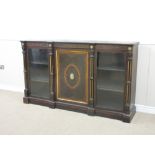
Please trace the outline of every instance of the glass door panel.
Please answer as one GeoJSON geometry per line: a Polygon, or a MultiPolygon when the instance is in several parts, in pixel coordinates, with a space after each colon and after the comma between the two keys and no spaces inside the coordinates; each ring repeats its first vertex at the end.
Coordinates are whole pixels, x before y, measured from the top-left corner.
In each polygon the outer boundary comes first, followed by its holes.
{"type": "Polygon", "coordinates": [[[45,49],[32,48],[28,50],[29,60],[29,69],[30,77],[29,75],[30,83],[30,90],[31,96],[43,98],[49,98],[49,81],[48,64],[48,51],[45,49]]]}
{"type": "Polygon", "coordinates": [[[97,60],[98,64],[97,65],[98,69],[113,70],[119,71],[123,71],[125,70],[125,66],[124,55],[123,53],[103,53],[99,52],[97,53],[98,61],[97,60]]]}
{"type": "Polygon", "coordinates": [[[97,106],[95,107],[104,108],[102,109],[116,110],[121,111],[123,108],[123,96],[121,92],[110,91],[106,90],[100,90],[100,88],[97,92],[97,100],[98,98],[97,106]]]}
{"type": "Polygon", "coordinates": [[[114,53],[98,52],[97,55],[97,100],[96,107],[113,110],[123,111],[124,93],[125,75],[125,54],[123,53],[114,53]]]}

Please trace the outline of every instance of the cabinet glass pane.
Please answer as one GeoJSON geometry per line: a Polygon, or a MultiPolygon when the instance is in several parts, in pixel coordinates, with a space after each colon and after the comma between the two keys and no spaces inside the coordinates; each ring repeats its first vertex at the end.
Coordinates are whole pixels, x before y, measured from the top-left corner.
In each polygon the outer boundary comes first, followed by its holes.
{"type": "Polygon", "coordinates": [[[31,96],[43,98],[49,98],[49,81],[48,64],[48,51],[45,49],[31,48],[33,49],[29,49],[28,53],[29,57],[29,61],[30,79],[30,90],[31,96]]]}
{"type": "Polygon", "coordinates": [[[39,64],[48,65],[48,54],[46,49],[42,49],[34,48],[33,49],[29,49],[30,60],[32,64],[39,64]]]}
{"type": "Polygon", "coordinates": [[[97,103],[97,107],[105,109],[116,110],[121,111],[119,110],[123,110],[123,94],[120,92],[110,91],[104,90],[106,91],[102,90],[98,90],[97,93],[97,97],[98,101],[97,103]]]}
{"type": "Polygon", "coordinates": [[[49,84],[47,83],[32,81],[31,82],[31,96],[42,98],[49,98],[49,84]]]}
{"type": "Polygon", "coordinates": [[[124,55],[123,53],[102,53],[98,52],[98,59],[99,57],[98,61],[98,65],[97,63],[99,69],[115,70],[119,70],[121,71],[125,70],[125,66],[124,55]]]}
{"type": "Polygon", "coordinates": [[[112,110],[116,110],[121,111],[123,110],[124,94],[125,74],[125,54],[121,53],[110,53],[102,52],[104,53],[98,52],[97,56],[97,102],[96,107],[112,110]]]}
{"type": "Polygon", "coordinates": [[[123,92],[124,90],[124,72],[104,70],[98,70],[97,73],[98,78],[97,81],[97,88],[99,89],[103,89],[111,91],[123,92]]]}

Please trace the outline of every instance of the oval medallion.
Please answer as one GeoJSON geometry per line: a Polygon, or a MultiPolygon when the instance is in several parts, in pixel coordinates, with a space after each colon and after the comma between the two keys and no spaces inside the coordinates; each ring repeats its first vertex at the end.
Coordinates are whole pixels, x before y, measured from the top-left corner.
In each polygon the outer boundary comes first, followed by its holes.
{"type": "Polygon", "coordinates": [[[78,67],[74,64],[69,64],[69,66],[68,64],[64,70],[64,79],[65,83],[70,89],[74,89],[79,85],[80,79],[80,71],[78,67]]]}

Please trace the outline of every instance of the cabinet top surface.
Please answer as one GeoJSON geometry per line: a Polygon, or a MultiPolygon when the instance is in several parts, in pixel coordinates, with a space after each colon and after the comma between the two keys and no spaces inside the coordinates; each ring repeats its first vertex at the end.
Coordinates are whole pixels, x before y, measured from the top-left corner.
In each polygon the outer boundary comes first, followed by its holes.
{"type": "Polygon", "coordinates": [[[139,42],[130,42],[132,41],[127,42],[123,42],[119,41],[121,42],[117,41],[102,41],[88,40],[21,40],[21,42],[45,42],[49,43],[47,42],[58,43],[75,43],[79,44],[77,43],[88,44],[117,44],[128,45],[132,45],[139,44],[139,42]]]}

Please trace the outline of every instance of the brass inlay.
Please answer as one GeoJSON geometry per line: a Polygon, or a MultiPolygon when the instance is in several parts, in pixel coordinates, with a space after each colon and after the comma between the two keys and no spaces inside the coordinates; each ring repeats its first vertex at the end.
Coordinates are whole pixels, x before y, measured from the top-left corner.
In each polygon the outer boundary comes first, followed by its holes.
{"type": "Polygon", "coordinates": [[[129,86],[129,91],[128,102],[132,101],[130,100],[131,98],[131,83],[129,86]]]}
{"type": "Polygon", "coordinates": [[[131,60],[129,64],[130,66],[130,80],[132,80],[132,64],[131,60]]]}
{"type": "Polygon", "coordinates": [[[50,75],[52,72],[52,56],[50,56],[50,75]]]}
{"type": "Polygon", "coordinates": [[[127,68],[127,74],[128,72],[127,77],[127,81],[129,79],[130,69],[130,61],[128,59],[127,68]]]}
{"type": "Polygon", "coordinates": [[[131,87],[132,73],[132,61],[128,60],[127,66],[128,66],[127,70],[128,68],[127,73],[127,82],[128,80],[126,91],[126,103],[127,103],[131,102],[129,100],[131,91],[131,87]]]}
{"type": "Polygon", "coordinates": [[[132,61],[128,60],[128,73],[127,77],[128,75],[128,80],[130,80],[131,82],[132,78],[132,61]]]}
{"type": "Polygon", "coordinates": [[[58,98],[59,100],[72,102],[85,104],[89,104],[88,103],[80,100],[74,100],[67,98],[58,98]]]}
{"type": "Polygon", "coordinates": [[[58,81],[59,73],[59,65],[58,67],[59,63],[59,59],[58,52],[56,49],[56,97],[59,98],[59,85],[58,81]]]}
{"type": "Polygon", "coordinates": [[[53,89],[52,91],[53,83],[53,79],[51,79],[51,93],[53,96],[53,89]]]}
{"type": "Polygon", "coordinates": [[[126,98],[126,103],[128,103],[129,93],[129,85],[127,83],[127,87],[126,98]]]}
{"type": "Polygon", "coordinates": [[[93,85],[93,80],[91,80],[91,97],[93,100],[93,88],[94,90],[93,85]]]}
{"type": "MultiPolygon", "coordinates": [[[[74,89],[79,85],[80,81],[80,72],[78,68],[75,64],[71,64],[67,65],[67,66],[64,71],[64,77],[66,85],[71,89],[74,89]],[[70,67],[71,69],[71,67],[75,69],[78,75],[78,80],[77,81],[73,86],[68,83],[67,76],[67,72],[70,67]]],[[[70,79],[73,80],[75,79],[73,78],[75,78],[73,73],[70,74],[70,79]]]]}
{"type": "Polygon", "coordinates": [[[126,97],[126,103],[129,104],[130,100],[131,87],[131,85],[129,84],[127,84],[127,88],[126,97]]]}
{"type": "Polygon", "coordinates": [[[92,77],[92,71],[93,73],[92,68],[92,58],[90,58],[90,77],[92,77]]]}
{"type": "Polygon", "coordinates": [[[128,75],[128,80],[131,80],[131,73],[132,67],[131,69],[132,65],[131,67],[131,61],[128,60],[128,73],[127,77],[128,75]]]}
{"type": "Polygon", "coordinates": [[[52,58],[51,54],[49,59],[50,61],[50,67],[49,65],[50,69],[50,93],[52,96],[53,93],[53,89],[52,91],[53,85],[53,76],[52,78],[53,72],[52,59],[52,58]]]}
{"type": "Polygon", "coordinates": [[[84,51],[72,50],[63,50],[57,49],[56,52],[56,90],[57,88],[56,93],[57,99],[66,101],[75,102],[79,103],[88,104],[88,51],[84,51]],[[85,89],[85,96],[84,100],[74,100],[67,98],[62,98],[60,94],[60,90],[59,79],[60,72],[59,68],[60,66],[59,62],[60,64],[60,58],[59,60],[60,53],[63,54],[78,54],[85,55],[86,59],[85,57],[85,64],[86,68],[84,69],[86,69],[85,76],[85,80],[86,84],[85,89]]]}
{"type": "Polygon", "coordinates": [[[93,58],[90,58],[90,79],[91,77],[90,82],[90,99],[93,100],[93,93],[94,89],[93,84],[93,76],[94,72],[93,67],[93,58]]]}

